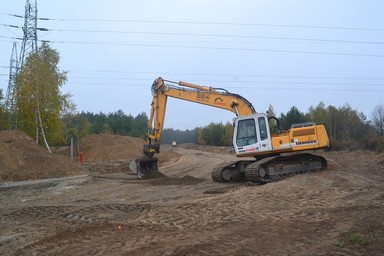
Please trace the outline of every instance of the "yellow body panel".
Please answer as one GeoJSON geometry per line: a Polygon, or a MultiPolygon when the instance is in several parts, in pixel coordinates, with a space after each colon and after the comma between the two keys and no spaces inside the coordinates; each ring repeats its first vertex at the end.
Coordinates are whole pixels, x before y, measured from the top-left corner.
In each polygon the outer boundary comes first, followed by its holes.
{"type": "Polygon", "coordinates": [[[322,125],[314,125],[305,127],[293,128],[286,132],[276,135],[272,136],[271,140],[272,144],[272,151],[265,151],[255,152],[247,154],[237,154],[238,157],[253,157],[269,155],[277,153],[288,153],[300,151],[321,149],[329,146],[329,141],[327,133],[325,127],[322,125]]]}
{"type": "Polygon", "coordinates": [[[329,144],[328,137],[324,125],[315,125],[313,126],[304,127],[296,128],[292,128],[287,132],[274,137],[272,137],[272,146],[274,151],[286,150],[293,151],[298,151],[315,149],[327,147],[329,144]]]}

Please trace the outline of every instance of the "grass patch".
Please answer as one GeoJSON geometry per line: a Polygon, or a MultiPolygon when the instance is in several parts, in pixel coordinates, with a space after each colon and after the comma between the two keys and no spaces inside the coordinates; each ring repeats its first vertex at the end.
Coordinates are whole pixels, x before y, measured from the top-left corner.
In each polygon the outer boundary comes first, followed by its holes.
{"type": "Polygon", "coordinates": [[[335,244],[335,246],[339,248],[343,248],[345,245],[346,244],[342,241],[337,241],[335,244]]]}
{"type": "Polygon", "coordinates": [[[312,246],[316,244],[317,243],[313,240],[309,240],[307,243],[312,246]]]}
{"type": "Polygon", "coordinates": [[[348,236],[348,241],[354,245],[355,247],[364,246],[368,246],[371,242],[371,238],[369,236],[365,236],[358,232],[354,233],[349,233],[348,236]]]}
{"type": "Polygon", "coordinates": [[[347,246],[352,244],[355,247],[366,247],[372,243],[372,239],[371,236],[364,235],[359,232],[350,232],[346,234],[346,239],[344,239],[340,241],[336,241],[334,245],[338,248],[343,248],[347,246]]]}

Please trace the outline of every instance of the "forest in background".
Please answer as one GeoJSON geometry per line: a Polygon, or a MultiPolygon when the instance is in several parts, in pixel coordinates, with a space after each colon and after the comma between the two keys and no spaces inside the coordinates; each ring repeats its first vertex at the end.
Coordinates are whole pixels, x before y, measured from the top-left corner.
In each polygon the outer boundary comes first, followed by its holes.
{"type": "MultiPolygon", "coordinates": [[[[59,53],[44,42],[36,51],[27,57],[15,79],[15,84],[17,99],[14,104],[6,104],[2,90],[0,88],[0,130],[18,129],[36,140],[41,145],[45,144],[49,152],[49,145],[57,146],[68,145],[72,138],[76,141],[89,134],[105,133],[145,138],[148,127],[148,117],[144,112],[139,114],[135,117],[120,110],[109,114],[84,112],[78,113],[69,93],[63,94],[60,89],[67,80],[67,72],[60,70],[58,65],[60,58],[59,53]]],[[[331,149],[337,150],[342,149],[366,149],[378,151],[384,151],[384,105],[380,104],[373,108],[370,118],[347,104],[341,107],[327,106],[322,102],[317,105],[310,107],[307,112],[302,112],[293,105],[289,111],[276,116],[272,106],[269,107],[268,115],[279,117],[280,123],[280,130],[288,130],[293,123],[312,122],[325,125],[330,139],[331,149]]],[[[225,146],[230,146],[232,142],[233,124],[229,123],[211,123],[203,127],[197,127],[190,130],[183,131],[171,129],[164,129],[162,143],[170,144],[174,141],[179,144],[186,143],[192,143],[204,145],[225,146]]],[[[270,121],[271,133],[275,133],[279,130],[275,122],[270,121]]]]}
{"type": "MultiPolygon", "coordinates": [[[[366,149],[380,152],[384,151],[384,105],[378,105],[373,110],[372,115],[369,120],[363,113],[351,108],[348,104],[342,107],[326,106],[321,102],[316,106],[311,106],[307,112],[302,112],[294,106],[288,111],[277,116],[280,122],[280,130],[288,130],[292,124],[306,122],[313,122],[317,124],[323,124],[326,128],[330,141],[330,150],[345,150],[366,149]]],[[[70,112],[61,116],[61,136],[55,136],[56,140],[51,142],[52,145],[68,145],[72,136],[76,141],[89,134],[102,134],[102,133],[145,138],[148,125],[148,118],[144,111],[136,116],[126,114],[121,110],[109,114],[85,112],[77,113],[70,112]]],[[[164,129],[162,139],[162,144],[172,144],[175,140],[176,144],[190,143],[203,145],[226,146],[232,146],[233,124],[229,122],[225,123],[214,123],[212,122],[203,127],[196,127],[190,130],[181,130],[169,128],[164,129]]],[[[7,130],[7,114],[3,107],[0,106],[0,130],[7,130]]],[[[270,124],[272,133],[277,133],[278,128],[275,121],[271,119],[270,124]]],[[[23,129],[22,125],[20,129],[32,137],[34,137],[34,129],[23,129]]],[[[269,108],[269,114],[274,115],[272,105],[269,108]]]]}
{"type": "MultiPolygon", "coordinates": [[[[288,130],[293,123],[313,122],[317,124],[323,124],[326,128],[331,144],[330,149],[336,150],[349,149],[366,149],[378,151],[380,152],[384,150],[384,105],[379,105],[373,110],[371,121],[364,114],[353,109],[348,104],[342,107],[326,106],[322,102],[315,106],[311,106],[307,112],[302,112],[294,106],[288,111],[277,116],[280,122],[280,130],[288,130]]],[[[88,112],[84,112],[77,114],[69,114],[63,118],[67,131],[66,144],[69,140],[69,136],[74,136],[78,139],[88,134],[107,133],[119,135],[126,135],[144,138],[147,130],[148,118],[144,112],[135,117],[125,114],[121,109],[116,112],[107,114],[102,113],[96,114],[88,112]]],[[[176,129],[168,128],[164,129],[162,139],[162,144],[171,144],[175,141],[177,144],[190,143],[203,145],[226,146],[232,146],[233,124],[229,122],[225,123],[212,123],[205,126],[183,131],[176,129]]],[[[277,133],[278,129],[276,122],[272,119],[270,125],[272,133],[277,133]]],[[[273,115],[273,107],[269,106],[269,114],[273,115]]]]}
{"type": "MultiPolygon", "coordinates": [[[[290,110],[285,113],[281,113],[280,116],[275,115],[272,106],[269,107],[269,114],[275,116],[279,119],[281,131],[290,129],[291,125],[296,123],[311,122],[324,125],[330,139],[330,150],[347,150],[366,149],[380,152],[384,152],[384,105],[379,105],[374,108],[372,114],[371,119],[369,119],[362,113],[357,110],[353,109],[348,105],[341,107],[337,107],[330,105],[326,107],[324,103],[320,103],[316,106],[311,106],[307,112],[302,112],[293,105],[290,110]]],[[[169,144],[175,141],[178,143],[193,143],[205,145],[226,146],[232,146],[233,125],[229,122],[225,124],[221,123],[211,123],[204,127],[196,128],[192,130],[183,131],[171,129],[165,129],[163,135],[162,143],[169,144]]],[[[276,122],[272,119],[270,122],[270,128],[272,133],[277,133],[278,129],[276,122]]]]}

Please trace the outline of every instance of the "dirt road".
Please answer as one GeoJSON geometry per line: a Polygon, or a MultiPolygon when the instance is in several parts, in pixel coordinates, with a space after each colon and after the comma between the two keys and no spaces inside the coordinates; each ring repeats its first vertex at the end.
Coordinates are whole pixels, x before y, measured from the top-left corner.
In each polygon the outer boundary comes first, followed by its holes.
{"type": "Polygon", "coordinates": [[[160,170],[166,177],[143,181],[132,175],[120,174],[92,174],[65,178],[0,184],[0,221],[1,225],[0,255],[381,255],[384,250],[384,156],[358,152],[342,152],[322,153],[328,160],[329,167],[327,171],[297,176],[272,184],[258,185],[244,183],[224,184],[211,182],[210,173],[213,168],[224,161],[232,160],[233,156],[180,148],[176,148],[177,152],[183,156],[178,160],[161,166],[160,170]]]}

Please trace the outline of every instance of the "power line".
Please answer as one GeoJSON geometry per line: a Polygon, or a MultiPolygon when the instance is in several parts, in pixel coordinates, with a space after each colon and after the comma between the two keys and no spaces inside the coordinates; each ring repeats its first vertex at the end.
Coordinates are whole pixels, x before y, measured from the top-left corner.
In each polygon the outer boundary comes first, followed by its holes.
{"type": "Polygon", "coordinates": [[[384,55],[372,54],[347,53],[333,52],[308,51],[292,50],[265,49],[247,48],[225,47],[198,46],[176,45],[147,44],[129,43],[100,42],[92,42],[70,41],[58,41],[42,40],[38,41],[50,43],[69,44],[94,45],[106,45],[125,46],[148,47],[173,48],[197,49],[216,50],[242,51],[253,52],[263,52],[286,53],[310,54],[321,55],[333,55],[344,56],[365,57],[374,57],[383,58],[384,55]]]}
{"type": "MultiPolygon", "coordinates": [[[[39,20],[46,21],[61,21],[84,22],[115,22],[138,23],[175,24],[182,24],[205,25],[217,25],[240,26],[250,26],[273,27],[300,28],[315,29],[321,29],[344,30],[372,31],[384,31],[384,28],[367,28],[361,27],[327,26],[305,25],[295,25],[279,24],[257,23],[247,23],[225,22],[220,22],[198,21],[182,21],[160,20],[146,20],[112,19],[86,19],[64,18],[49,18],[38,18],[39,20]]],[[[25,18],[21,15],[12,14],[8,13],[0,12],[0,14],[4,15],[13,16],[19,18],[25,18]]]]}
{"type": "MultiPolygon", "coordinates": [[[[384,55],[374,54],[347,53],[335,52],[308,51],[292,50],[267,49],[247,48],[225,47],[198,46],[176,45],[154,44],[125,43],[111,42],[92,42],[82,41],[84,42],[78,41],[64,41],[42,40],[37,41],[49,43],[68,44],[93,45],[105,45],[124,46],[147,47],[175,48],[195,49],[218,50],[237,51],[260,52],[288,53],[308,54],[323,55],[353,56],[354,57],[372,57],[383,58],[384,55]]],[[[16,40],[22,40],[19,38],[0,36],[4,38],[10,38],[16,40]]]]}
{"type": "MultiPolygon", "coordinates": [[[[278,78],[301,79],[334,79],[341,80],[339,79],[346,80],[384,80],[384,78],[358,77],[345,77],[323,76],[305,76],[283,75],[273,75],[253,74],[255,75],[247,74],[233,74],[209,73],[211,74],[205,73],[198,73],[176,72],[160,72],[162,74],[176,75],[199,76],[209,76],[232,77],[253,77],[274,78],[278,78]]],[[[138,74],[154,74],[158,75],[159,72],[144,72],[146,71],[141,72],[133,71],[111,70],[100,70],[78,69],[73,69],[68,72],[85,72],[108,73],[115,73],[138,74]]],[[[85,77],[75,77],[77,78],[87,78],[85,77]]],[[[95,78],[94,76],[92,77],[86,77],[89,78],[95,78]]],[[[109,79],[108,77],[104,79],[109,79]]],[[[74,77],[70,76],[73,78],[76,78],[74,77]]]]}
{"type": "MultiPolygon", "coordinates": [[[[130,31],[96,30],[69,29],[63,29],[41,28],[36,29],[40,31],[63,32],[68,32],[91,33],[107,33],[126,34],[149,35],[156,35],[179,36],[185,36],[208,37],[233,38],[254,39],[282,40],[290,40],[310,42],[338,43],[364,44],[384,45],[384,42],[374,41],[367,41],[345,40],[330,39],[312,38],[286,37],[259,36],[243,35],[214,34],[200,33],[187,33],[165,32],[151,32],[153,31],[146,32],[130,31]]],[[[0,24],[6,27],[17,28],[23,28],[18,26],[5,24],[0,24]]]]}
{"type": "Polygon", "coordinates": [[[10,14],[11,13],[0,12],[1,15],[4,15],[11,16],[24,19],[24,15],[10,14]]]}
{"type": "MultiPolygon", "coordinates": [[[[18,29],[24,29],[22,28],[24,27],[15,25],[7,24],[0,24],[1,25],[5,27],[17,28],[18,29]]],[[[48,31],[50,30],[46,28],[42,28],[36,27],[36,30],[41,31],[48,31]]]]}
{"type": "Polygon", "coordinates": [[[182,33],[160,32],[149,32],[117,31],[95,30],[68,30],[50,29],[46,29],[50,31],[77,32],[85,33],[83,32],[96,33],[125,33],[129,34],[152,35],[162,35],[183,36],[187,36],[210,37],[215,37],[234,38],[257,39],[287,40],[306,41],[322,42],[333,43],[341,43],[364,44],[376,44],[380,45],[384,44],[384,42],[374,41],[366,41],[344,40],[329,39],[309,38],[287,37],[275,37],[259,36],[237,35],[212,34],[196,33],[182,33]]]}
{"type": "MultiPolygon", "coordinates": [[[[324,82],[300,82],[292,81],[294,82],[284,81],[232,81],[226,80],[228,81],[222,80],[194,80],[194,82],[202,82],[202,83],[211,85],[214,84],[226,83],[239,84],[279,84],[302,85],[316,85],[349,86],[384,86],[384,84],[380,83],[380,84],[376,83],[372,84],[373,83],[346,83],[324,82]]],[[[77,84],[105,84],[107,83],[113,85],[128,85],[128,83],[116,83],[100,82],[102,83],[94,82],[81,82],[77,84]]],[[[123,79],[113,79],[115,80],[138,81],[147,81],[150,79],[140,78],[125,78],[123,79]]],[[[102,78],[102,80],[107,80],[107,78],[102,78]]],[[[72,81],[72,83],[76,83],[74,82],[72,81]]]]}
{"type": "Polygon", "coordinates": [[[19,36],[19,34],[17,34],[13,31],[8,28],[17,28],[15,27],[20,28],[19,26],[8,25],[2,24],[6,29],[6,30],[12,34],[17,35],[15,36],[19,36]]]}
{"type": "MultiPolygon", "coordinates": [[[[313,85],[340,85],[351,86],[355,85],[368,86],[384,86],[384,84],[380,84],[374,83],[376,84],[368,83],[344,83],[322,82],[303,82],[291,81],[293,82],[285,81],[241,81],[219,80],[210,80],[209,83],[223,83],[244,84],[292,84],[313,85]]],[[[76,78],[77,79],[85,79],[106,80],[117,80],[138,81],[147,81],[150,79],[140,78],[119,78],[111,77],[113,78],[93,77],[71,77],[73,76],[69,77],[72,79],[76,78]]],[[[207,83],[206,80],[193,80],[196,82],[202,82],[207,83]]]]}
{"type": "MultiPolygon", "coordinates": [[[[353,85],[362,86],[384,86],[384,84],[370,83],[348,83],[326,82],[305,82],[299,81],[301,82],[295,81],[292,82],[288,81],[239,81],[223,80],[219,81],[215,80],[208,82],[212,84],[215,83],[222,83],[245,84],[291,84],[314,85],[336,85],[355,86],[353,85]]],[[[104,80],[110,80],[114,81],[118,80],[123,81],[147,81],[152,79],[144,78],[129,78],[107,77],[71,76],[69,76],[69,79],[81,79],[104,80]]],[[[354,78],[320,77],[311,77],[318,79],[335,79],[358,80],[384,80],[384,78],[354,78]]],[[[310,77],[303,77],[297,76],[295,77],[285,77],[288,78],[303,79],[307,79],[310,77]]],[[[281,78],[284,76],[258,76],[261,77],[281,78]]],[[[202,82],[206,83],[207,80],[193,80],[196,82],[202,82]]],[[[0,76],[8,76],[8,74],[0,74],[0,76]]],[[[239,76],[238,74],[233,76],[239,76]]],[[[257,77],[256,75],[253,77],[257,77]]],[[[96,84],[98,83],[93,83],[96,84]]]]}
{"type": "MultiPolygon", "coordinates": [[[[369,89],[363,88],[365,89],[353,88],[313,88],[291,87],[262,87],[240,86],[230,86],[226,88],[228,89],[231,88],[235,89],[239,89],[272,90],[282,90],[303,91],[333,91],[354,92],[383,92],[384,90],[384,89],[369,89]]],[[[119,86],[140,87],[148,87],[149,89],[149,86],[144,84],[131,84],[123,83],[119,84],[113,83],[100,83],[88,82],[76,83],[72,82],[73,85],[94,85],[109,86],[107,87],[114,86],[119,86]]],[[[72,83],[68,83],[65,85],[69,85],[72,83]]],[[[330,83],[329,85],[334,85],[330,83]]]]}
{"type": "MultiPolygon", "coordinates": [[[[21,37],[12,37],[4,36],[0,36],[0,38],[6,38],[16,40],[23,40],[23,38],[21,37]]],[[[12,41],[8,41],[6,42],[10,42],[12,41]]]]}
{"type": "MultiPolygon", "coordinates": [[[[273,78],[296,79],[324,79],[347,80],[366,80],[377,81],[384,80],[384,78],[376,77],[377,78],[367,77],[349,77],[327,76],[316,76],[294,75],[276,75],[254,74],[245,74],[211,73],[199,73],[177,72],[165,72],[143,71],[134,71],[112,70],[86,69],[71,69],[67,70],[70,74],[74,72],[104,73],[131,74],[138,74],[149,75],[147,74],[160,75],[158,74],[193,76],[209,76],[232,77],[236,77],[234,78],[243,77],[268,78],[273,78]]],[[[88,76],[75,76],[69,75],[70,78],[83,79],[100,79],[123,80],[127,79],[131,80],[136,80],[131,78],[102,77],[88,76]]],[[[0,66],[0,68],[9,69],[9,66],[0,66]]],[[[0,76],[8,76],[8,74],[0,74],[0,76]]],[[[151,80],[149,79],[143,79],[139,78],[138,80],[151,80]]],[[[235,83],[240,81],[227,81],[235,83]]],[[[205,80],[199,80],[202,81],[207,81],[205,80]]]]}
{"type": "MultiPolygon", "coordinates": [[[[0,40],[1,43],[13,43],[13,41],[7,40],[0,40]]],[[[0,35],[0,37],[1,37],[1,36],[0,35]]]]}

